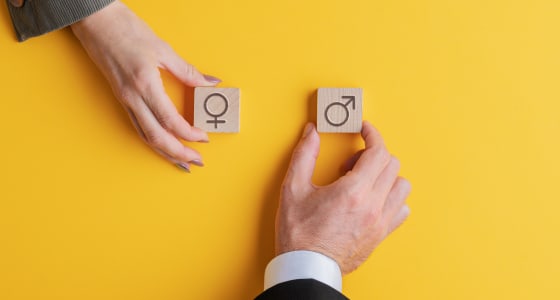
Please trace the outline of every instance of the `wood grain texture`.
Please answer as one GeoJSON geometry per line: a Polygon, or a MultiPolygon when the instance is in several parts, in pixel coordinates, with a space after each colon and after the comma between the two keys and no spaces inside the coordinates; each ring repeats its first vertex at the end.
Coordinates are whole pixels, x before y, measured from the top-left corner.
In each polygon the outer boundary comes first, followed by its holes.
{"type": "Polygon", "coordinates": [[[317,128],[319,132],[348,133],[355,133],[361,131],[362,123],[362,88],[319,88],[317,95],[317,128]]]}
{"type": "Polygon", "coordinates": [[[195,87],[194,108],[194,126],[209,132],[235,133],[240,131],[240,90],[236,88],[195,87]]]}

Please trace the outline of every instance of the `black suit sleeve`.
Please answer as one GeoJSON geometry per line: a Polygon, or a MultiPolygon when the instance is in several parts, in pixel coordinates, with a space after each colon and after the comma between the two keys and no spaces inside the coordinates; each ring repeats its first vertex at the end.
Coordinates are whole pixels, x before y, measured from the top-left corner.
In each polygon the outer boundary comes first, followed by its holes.
{"type": "Polygon", "coordinates": [[[285,282],[274,286],[268,289],[258,296],[255,300],[349,300],[346,297],[335,289],[319,281],[311,279],[302,279],[298,280],[294,280],[285,282]]]}

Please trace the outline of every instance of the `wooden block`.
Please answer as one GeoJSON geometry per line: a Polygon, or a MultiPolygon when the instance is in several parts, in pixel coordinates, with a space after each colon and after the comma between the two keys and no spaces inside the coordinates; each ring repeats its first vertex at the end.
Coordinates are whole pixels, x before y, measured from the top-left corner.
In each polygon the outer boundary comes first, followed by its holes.
{"type": "Polygon", "coordinates": [[[226,133],[239,132],[240,128],[240,90],[236,88],[195,87],[194,108],[194,126],[202,129],[208,132],[221,132],[226,133]]]}
{"type": "Polygon", "coordinates": [[[317,131],[322,132],[349,133],[361,132],[362,124],[362,88],[318,88],[317,111],[317,131]]]}

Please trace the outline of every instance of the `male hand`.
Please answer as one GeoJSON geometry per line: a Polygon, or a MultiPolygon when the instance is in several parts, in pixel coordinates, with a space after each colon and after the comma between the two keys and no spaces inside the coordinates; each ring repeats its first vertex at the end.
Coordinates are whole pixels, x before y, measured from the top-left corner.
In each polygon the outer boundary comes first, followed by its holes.
{"type": "Polygon", "coordinates": [[[116,1],[100,11],[72,25],[72,29],[91,58],[109,81],[114,93],[128,113],[138,133],[153,149],[173,163],[189,172],[191,164],[203,166],[201,155],[196,151],[183,145],[179,139],[194,142],[209,142],[206,132],[192,126],[179,114],[165,91],[159,72],[159,68],[167,70],[188,86],[213,86],[221,81],[217,78],[199,73],[196,68],[186,62],[174,52],[170,46],[155,35],[150,28],[120,1],[116,1]]]}
{"type": "Polygon", "coordinates": [[[337,262],[343,274],[348,274],[361,265],[384,238],[404,222],[409,213],[409,207],[404,203],[410,191],[410,184],[405,179],[398,177],[399,161],[389,154],[379,133],[371,124],[364,122],[361,134],[365,142],[365,149],[357,153],[348,164],[348,172],[332,184],[325,186],[312,185],[312,177],[319,150],[319,135],[312,124],[307,124],[304,133],[294,151],[291,163],[282,187],[280,203],[276,218],[276,255],[295,250],[306,250],[318,252],[331,258],[337,262]]]}

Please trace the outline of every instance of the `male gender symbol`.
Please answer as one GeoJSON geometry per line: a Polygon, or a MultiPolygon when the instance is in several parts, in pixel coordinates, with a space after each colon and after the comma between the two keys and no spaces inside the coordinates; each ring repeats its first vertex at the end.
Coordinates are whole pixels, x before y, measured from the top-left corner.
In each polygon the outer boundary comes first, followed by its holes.
{"type": "Polygon", "coordinates": [[[218,124],[222,124],[226,123],[226,120],[218,120],[218,118],[222,116],[228,111],[229,105],[228,100],[223,94],[219,93],[213,93],[209,95],[205,98],[204,105],[204,109],[206,113],[210,116],[214,118],[213,120],[207,120],[206,123],[213,124],[214,124],[214,128],[217,129],[218,128],[218,124]],[[213,97],[217,97],[223,100],[224,104],[224,108],[222,112],[211,112],[211,111],[208,106],[209,100],[213,97]]]}
{"type": "Polygon", "coordinates": [[[348,107],[349,104],[352,104],[352,109],[355,110],[355,96],[343,96],[340,98],[345,99],[349,99],[349,101],[345,103],[341,102],[334,102],[328,105],[326,108],[324,113],[326,121],[331,125],[335,127],[339,127],[345,124],[348,120],[350,115],[348,107]],[[339,106],[343,108],[344,112],[344,117],[342,121],[333,121],[329,116],[329,110],[336,107],[339,106]]]}

